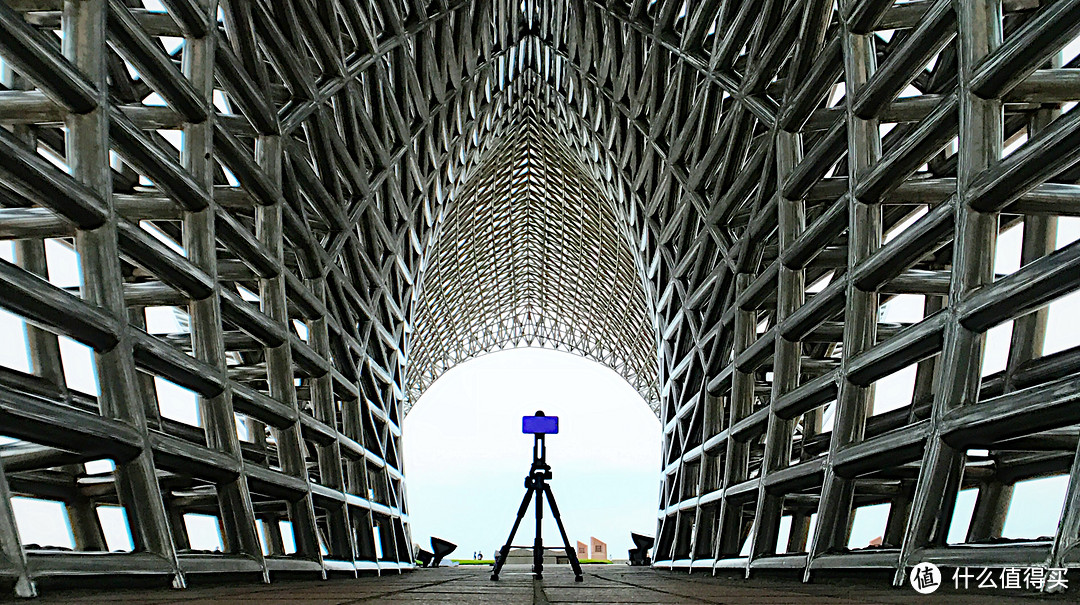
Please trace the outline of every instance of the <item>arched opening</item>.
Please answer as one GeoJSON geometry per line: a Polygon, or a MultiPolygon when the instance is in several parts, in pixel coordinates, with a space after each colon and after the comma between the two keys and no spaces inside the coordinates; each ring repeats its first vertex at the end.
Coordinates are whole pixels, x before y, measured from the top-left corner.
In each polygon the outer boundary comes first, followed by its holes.
{"type": "MultiPolygon", "coordinates": [[[[608,544],[612,556],[625,558],[631,531],[653,535],[656,523],[655,509],[660,475],[657,461],[661,443],[661,424],[635,389],[611,369],[573,354],[536,348],[520,348],[474,358],[444,373],[412,408],[403,425],[404,466],[409,483],[409,516],[413,540],[424,546],[431,534],[460,545],[453,558],[468,558],[478,550],[488,559],[505,540],[524,492],[522,480],[529,468],[532,439],[521,433],[520,418],[542,408],[547,414],[560,416],[560,433],[548,439],[548,459],[554,474],[552,485],[572,543],[595,536],[608,544]]],[[[516,544],[529,544],[534,531],[531,511],[517,534],[516,544]]],[[[550,517],[544,527],[546,544],[555,545],[562,543],[550,517]]]]}
{"type": "Polygon", "coordinates": [[[664,474],[654,564],[675,569],[797,570],[891,568],[898,580],[914,561],[1080,566],[1080,336],[1073,318],[1080,294],[1079,2],[576,2],[569,0],[338,2],[72,1],[0,0],[0,385],[0,592],[12,577],[19,595],[30,596],[39,577],[86,572],[167,576],[182,585],[186,573],[394,571],[413,568],[400,443],[408,401],[454,365],[499,349],[537,345],[573,352],[612,367],[662,412],[664,474]],[[55,534],[19,533],[32,506],[49,513],[55,534]],[[1023,524],[1036,507],[1047,524],[1023,524]]]}

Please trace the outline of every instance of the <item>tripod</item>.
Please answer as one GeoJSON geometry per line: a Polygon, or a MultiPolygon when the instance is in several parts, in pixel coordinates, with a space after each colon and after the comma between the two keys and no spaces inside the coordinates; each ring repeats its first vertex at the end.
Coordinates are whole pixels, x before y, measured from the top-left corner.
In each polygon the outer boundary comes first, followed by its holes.
{"type": "Polygon", "coordinates": [[[583,575],[576,551],[570,544],[551,488],[547,481],[552,478],[551,468],[546,462],[544,434],[536,434],[533,451],[533,461],[528,475],[525,480],[526,493],[522,501],[506,544],[500,550],[491,575],[491,581],[497,581],[501,570],[507,559],[514,537],[529,506],[530,499],[535,498],[535,535],[533,547],[533,573],[535,578],[542,578],[544,549],[542,535],[543,499],[546,494],[551,511],[557,523],[563,542],[565,551],[575,574],[575,581],[579,582],[583,581],[583,575]]]}

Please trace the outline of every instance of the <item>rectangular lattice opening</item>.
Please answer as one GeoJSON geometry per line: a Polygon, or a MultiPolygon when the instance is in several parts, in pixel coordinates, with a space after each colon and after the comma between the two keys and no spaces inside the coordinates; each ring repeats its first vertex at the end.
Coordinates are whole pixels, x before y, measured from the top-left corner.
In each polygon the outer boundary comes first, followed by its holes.
{"type": "Polygon", "coordinates": [[[76,546],[67,509],[64,502],[41,498],[14,496],[11,501],[19,536],[24,548],[31,550],[74,550],[76,546]]]}
{"type": "Polygon", "coordinates": [[[195,513],[188,513],[183,515],[184,528],[191,551],[200,552],[219,553],[224,551],[224,545],[220,530],[220,518],[214,515],[195,513]]]}
{"type": "Polygon", "coordinates": [[[111,552],[132,552],[134,548],[134,543],[127,514],[123,507],[111,505],[96,506],[96,512],[104,537],[107,549],[111,552]]]}

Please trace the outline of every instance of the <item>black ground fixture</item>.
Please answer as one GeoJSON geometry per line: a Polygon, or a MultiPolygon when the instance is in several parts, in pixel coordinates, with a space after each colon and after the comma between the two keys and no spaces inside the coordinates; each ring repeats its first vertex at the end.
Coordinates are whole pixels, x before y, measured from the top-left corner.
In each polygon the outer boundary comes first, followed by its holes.
{"type": "Polygon", "coordinates": [[[457,548],[456,544],[447,541],[436,537],[431,537],[430,540],[433,552],[433,559],[431,565],[431,567],[437,568],[444,557],[450,554],[457,548]]]}
{"type": "Polygon", "coordinates": [[[429,567],[433,558],[433,553],[422,548],[418,550],[416,557],[420,562],[423,568],[429,567]]]}
{"type": "Polygon", "coordinates": [[[552,477],[551,468],[546,462],[545,435],[558,433],[558,417],[548,417],[540,410],[533,416],[523,417],[523,433],[534,435],[533,461],[528,475],[525,480],[526,491],[507,541],[499,551],[491,576],[491,581],[496,581],[510,551],[514,537],[527,510],[531,499],[535,497],[535,535],[533,547],[533,573],[535,578],[542,578],[544,549],[542,536],[543,498],[546,495],[551,511],[560,531],[565,551],[575,574],[575,581],[583,581],[583,575],[576,551],[570,544],[551,487],[547,483],[552,477]]]}
{"type": "Polygon", "coordinates": [[[632,566],[646,566],[651,564],[651,560],[649,553],[655,542],[655,538],[631,532],[631,537],[636,547],[629,550],[629,564],[632,566]]]}

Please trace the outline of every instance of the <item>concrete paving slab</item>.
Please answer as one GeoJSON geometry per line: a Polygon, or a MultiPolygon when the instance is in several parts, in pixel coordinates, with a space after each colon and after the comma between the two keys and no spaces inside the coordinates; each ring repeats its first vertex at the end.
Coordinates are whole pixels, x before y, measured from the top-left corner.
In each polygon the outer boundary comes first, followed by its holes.
{"type": "Polygon", "coordinates": [[[527,568],[507,570],[498,583],[489,581],[490,568],[475,566],[419,570],[398,575],[352,579],[285,581],[272,584],[198,586],[184,590],[146,589],[102,591],[50,590],[46,587],[33,605],[121,603],[125,605],[197,605],[227,603],[242,605],[354,605],[359,604],[422,605],[554,605],[572,603],[616,605],[724,604],[785,605],[823,604],[830,605],[907,605],[911,604],[988,605],[997,603],[1048,604],[1077,602],[1075,590],[1063,595],[1043,596],[1032,593],[1007,593],[984,590],[954,591],[947,585],[933,595],[919,595],[910,588],[891,588],[881,581],[846,579],[807,584],[790,577],[756,577],[748,581],[740,577],[666,572],[620,565],[585,565],[585,582],[576,583],[568,566],[546,567],[543,580],[535,582],[527,568]]]}

